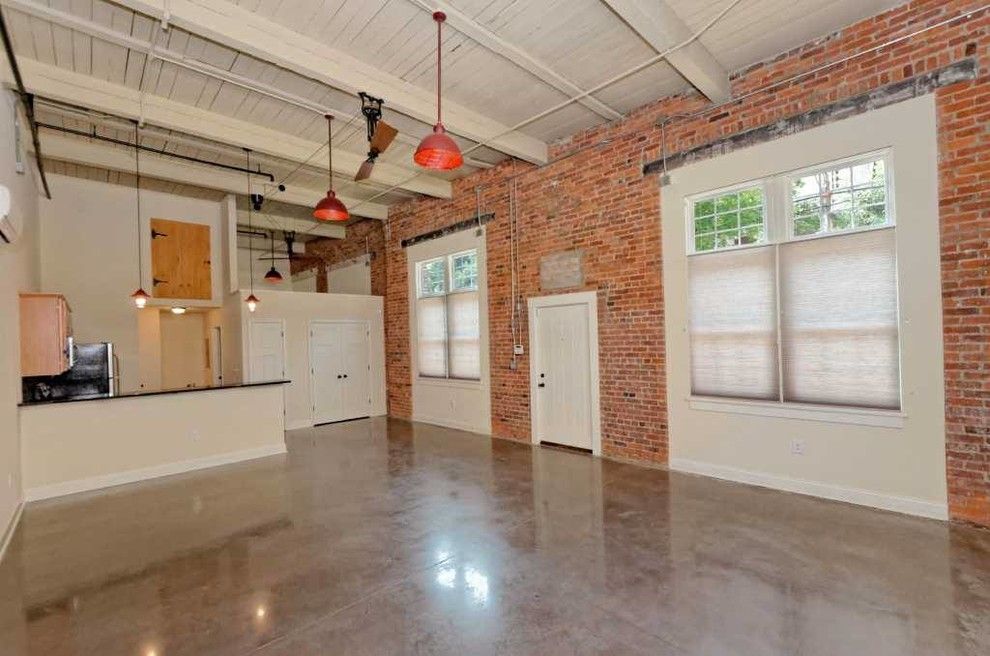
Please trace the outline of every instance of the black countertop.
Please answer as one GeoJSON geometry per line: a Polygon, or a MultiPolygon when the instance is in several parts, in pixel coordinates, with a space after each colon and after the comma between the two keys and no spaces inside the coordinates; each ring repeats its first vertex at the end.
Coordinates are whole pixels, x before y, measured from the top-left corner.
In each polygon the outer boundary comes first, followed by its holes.
{"type": "Polygon", "coordinates": [[[20,403],[18,407],[27,407],[101,400],[108,400],[145,397],[161,395],[190,393],[271,385],[286,384],[292,381],[286,380],[270,380],[272,381],[252,382],[196,387],[155,390],[144,390],[113,395],[107,394],[95,394],[74,396],[36,401],[27,401],[20,403]]]}

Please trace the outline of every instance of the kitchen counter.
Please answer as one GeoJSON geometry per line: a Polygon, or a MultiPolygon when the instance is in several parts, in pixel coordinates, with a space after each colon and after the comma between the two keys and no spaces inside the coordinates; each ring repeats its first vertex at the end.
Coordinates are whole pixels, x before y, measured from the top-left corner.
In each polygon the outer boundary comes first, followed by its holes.
{"type": "Polygon", "coordinates": [[[121,399],[161,395],[178,394],[264,386],[268,385],[289,384],[290,380],[270,380],[272,381],[250,382],[198,387],[192,387],[156,390],[143,390],[118,394],[87,394],[52,399],[23,401],[18,407],[26,407],[101,400],[121,399]]]}

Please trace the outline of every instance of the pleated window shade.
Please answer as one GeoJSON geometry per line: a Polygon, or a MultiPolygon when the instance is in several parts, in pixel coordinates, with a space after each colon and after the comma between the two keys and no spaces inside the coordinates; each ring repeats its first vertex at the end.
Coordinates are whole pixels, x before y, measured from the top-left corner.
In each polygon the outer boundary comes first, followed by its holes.
{"type": "Polygon", "coordinates": [[[817,239],[785,243],[780,246],[780,290],[784,401],[888,409],[900,409],[898,325],[895,234],[893,228],[817,239]]]}
{"type": "Polygon", "coordinates": [[[692,393],[696,395],[775,400],[779,399],[776,291],[774,246],[708,254],[691,258],[689,264],[692,393]]]}
{"type": "Polygon", "coordinates": [[[463,379],[479,379],[481,371],[480,358],[479,295],[477,291],[450,294],[447,298],[447,308],[449,313],[448,334],[449,346],[449,377],[463,379]]]}
{"type": "Polygon", "coordinates": [[[447,318],[446,297],[442,296],[418,298],[417,302],[417,358],[419,375],[429,377],[447,377],[447,318]]]}

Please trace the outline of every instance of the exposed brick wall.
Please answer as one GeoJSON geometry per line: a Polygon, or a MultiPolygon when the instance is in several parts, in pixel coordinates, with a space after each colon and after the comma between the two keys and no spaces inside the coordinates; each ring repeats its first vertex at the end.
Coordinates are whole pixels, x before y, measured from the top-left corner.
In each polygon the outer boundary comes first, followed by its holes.
{"type": "Polygon", "coordinates": [[[306,254],[320,257],[322,262],[318,264],[303,260],[293,261],[293,275],[309,269],[317,269],[317,291],[325,292],[334,290],[328,290],[327,275],[328,269],[369,252],[371,256],[371,294],[385,296],[386,286],[385,244],[383,222],[371,219],[366,219],[347,226],[345,239],[320,238],[306,242],[305,249],[306,254]]]}
{"type": "MultiPolygon", "coordinates": [[[[665,132],[668,152],[682,152],[870,91],[882,94],[886,86],[969,58],[978,60],[978,79],[937,90],[947,397],[947,444],[950,511],[954,518],[990,525],[990,275],[990,71],[990,16],[987,11],[766,91],[746,94],[982,6],[982,0],[916,0],[742,71],[732,79],[735,102],[700,116],[672,119],[665,132]]],[[[583,248],[586,288],[598,290],[604,451],[607,455],[664,463],[667,455],[662,292],[660,257],[660,194],[656,176],[642,176],[641,165],[660,156],[659,119],[707,108],[708,102],[695,93],[667,98],[635,111],[621,121],[583,132],[552,146],[553,164],[515,178],[518,194],[520,291],[525,298],[539,293],[539,258],[563,249],[583,248]]],[[[388,243],[388,350],[390,410],[405,417],[411,413],[405,257],[397,240],[468,217],[475,211],[475,187],[483,184],[486,209],[497,214],[488,231],[493,435],[529,439],[528,362],[524,356],[517,371],[508,370],[512,341],[509,333],[508,174],[525,171],[526,166],[507,164],[456,182],[451,201],[419,200],[393,208],[390,217],[392,233],[388,243]]],[[[520,341],[527,343],[524,316],[520,341]]]]}

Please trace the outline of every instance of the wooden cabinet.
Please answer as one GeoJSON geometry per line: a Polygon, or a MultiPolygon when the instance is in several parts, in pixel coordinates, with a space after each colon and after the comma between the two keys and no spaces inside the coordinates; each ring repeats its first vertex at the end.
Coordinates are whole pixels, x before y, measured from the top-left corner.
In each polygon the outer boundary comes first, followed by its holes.
{"type": "Polygon", "coordinates": [[[59,375],[71,367],[70,347],[70,339],[72,335],[71,318],[71,310],[65,298],[59,294],[25,293],[20,295],[21,376],[36,376],[59,375]]]}
{"type": "Polygon", "coordinates": [[[154,218],[151,221],[152,237],[151,246],[153,282],[152,297],[167,299],[212,299],[212,282],[210,226],[202,224],[154,218]]]}

